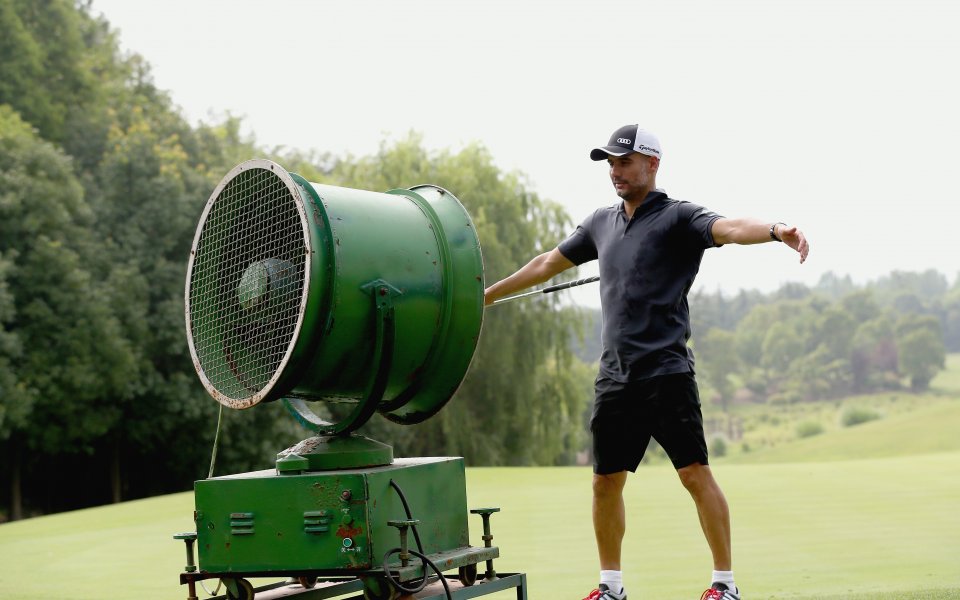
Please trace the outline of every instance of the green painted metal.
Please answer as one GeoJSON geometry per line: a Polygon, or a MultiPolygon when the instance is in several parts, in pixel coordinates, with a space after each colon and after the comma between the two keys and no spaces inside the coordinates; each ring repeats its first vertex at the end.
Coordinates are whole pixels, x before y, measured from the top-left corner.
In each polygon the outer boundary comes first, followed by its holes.
{"type": "Polygon", "coordinates": [[[279,453],[276,464],[279,473],[294,473],[304,471],[332,470],[387,465],[393,461],[393,447],[359,435],[352,434],[344,436],[317,436],[305,439],[294,446],[279,453]]]}
{"type": "Polygon", "coordinates": [[[478,236],[469,215],[454,195],[431,184],[381,193],[311,183],[270,161],[254,160],[237,165],[213,191],[198,227],[188,269],[186,301],[187,334],[198,375],[212,396],[227,407],[242,408],[287,397],[305,403],[319,400],[360,404],[339,425],[312,418],[308,403],[296,411],[304,423],[319,433],[345,433],[358,427],[376,410],[395,422],[408,424],[423,421],[439,411],[460,385],[476,348],[483,314],[483,268],[478,236]],[[377,345],[386,343],[391,364],[383,377],[381,393],[371,396],[371,382],[383,363],[377,345]],[[385,318],[392,338],[379,334],[385,318]]]}
{"type": "Polygon", "coordinates": [[[270,161],[254,160],[239,164],[217,186],[207,203],[194,240],[187,277],[185,308],[189,346],[199,377],[212,397],[225,406],[241,409],[281,399],[297,420],[318,434],[278,454],[275,469],[207,479],[195,483],[196,534],[177,534],[187,545],[187,566],[180,578],[194,598],[196,581],[223,578],[234,597],[253,593],[248,577],[281,576],[307,580],[357,577],[342,587],[379,595],[388,575],[406,583],[426,576],[407,533],[416,532],[417,548],[442,570],[461,569],[461,579],[476,579],[476,564],[487,560],[491,588],[499,583],[491,564],[500,551],[490,543],[489,508],[482,512],[485,548],[469,546],[464,466],[461,458],[394,459],[391,447],[351,433],[377,412],[402,425],[421,422],[440,410],[461,384],[476,348],[483,315],[483,266],[476,229],[457,197],[431,184],[379,193],[312,183],[270,161]],[[347,404],[330,408],[336,419],[320,418],[312,402],[347,404]]]}
{"type": "Polygon", "coordinates": [[[390,520],[407,518],[398,494],[390,485],[391,479],[402,488],[414,518],[423,522],[417,529],[426,554],[469,547],[464,466],[461,458],[396,459],[392,465],[364,469],[279,475],[274,469],[196,481],[195,490],[198,562],[200,573],[280,575],[361,572],[378,568],[386,551],[398,545],[398,532],[387,524],[390,520]]]}

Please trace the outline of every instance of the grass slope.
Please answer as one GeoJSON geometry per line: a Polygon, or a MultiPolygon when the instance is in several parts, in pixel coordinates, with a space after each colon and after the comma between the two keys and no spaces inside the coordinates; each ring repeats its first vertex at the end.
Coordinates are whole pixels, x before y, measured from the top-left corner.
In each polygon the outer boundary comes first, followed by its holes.
{"type": "MultiPolygon", "coordinates": [[[[921,456],[819,463],[719,465],[716,470],[733,508],[737,576],[751,599],[850,598],[960,598],[960,452],[921,456]]],[[[44,517],[0,526],[0,597],[11,599],[162,599],[187,597],[176,579],[184,561],[182,543],[170,539],[173,533],[192,528],[192,498],[188,493],[44,517]]],[[[493,520],[493,532],[504,557],[496,562],[497,570],[528,572],[531,600],[582,598],[595,583],[597,568],[590,518],[590,470],[585,468],[477,468],[468,470],[470,506],[502,506],[493,520]]],[[[629,524],[624,553],[626,583],[633,597],[664,600],[697,598],[712,568],[692,504],[668,465],[645,466],[631,478],[626,491],[629,524]]],[[[479,544],[479,519],[471,517],[473,544],[479,544]]],[[[507,592],[490,597],[499,600],[515,597],[507,592]]]]}
{"type": "Polygon", "coordinates": [[[722,459],[729,462],[746,463],[802,462],[891,457],[960,450],[960,435],[956,432],[960,421],[960,400],[945,400],[936,404],[921,407],[911,412],[898,414],[850,427],[839,429],[812,437],[800,439],[756,452],[742,453],[722,459]]]}
{"type": "MultiPolygon", "coordinates": [[[[742,438],[727,443],[728,451],[724,457],[714,456],[714,462],[759,463],[836,460],[891,457],[940,452],[960,451],[960,437],[954,431],[960,420],[960,353],[947,356],[946,367],[932,382],[930,391],[920,394],[895,390],[834,400],[783,405],[740,405],[733,407],[730,417],[712,405],[705,406],[705,418],[723,423],[728,419],[739,420],[743,433],[742,438]],[[844,426],[843,419],[851,412],[873,413],[878,419],[854,426],[844,426]],[[822,433],[804,437],[799,433],[806,425],[818,428],[822,433]]],[[[665,455],[656,459],[666,461],[665,455]]]]}

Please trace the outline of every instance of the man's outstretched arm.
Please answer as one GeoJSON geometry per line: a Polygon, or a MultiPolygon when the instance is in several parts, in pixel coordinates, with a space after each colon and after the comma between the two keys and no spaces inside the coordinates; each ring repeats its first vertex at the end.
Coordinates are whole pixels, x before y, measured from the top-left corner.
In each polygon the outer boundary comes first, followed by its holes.
{"type": "Polygon", "coordinates": [[[484,304],[489,305],[498,299],[546,281],[564,271],[576,265],[561,254],[558,249],[554,249],[537,256],[513,274],[492,285],[485,290],[484,304]]]}
{"type": "Polygon", "coordinates": [[[802,231],[795,227],[788,226],[782,223],[770,223],[751,218],[738,218],[734,219],[720,218],[714,222],[711,230],[714,240],[718,245],[730,243],[744,245],[776,241],[771,235],[771,228],[774,236],[799,253],[801,264],[805,261],[809,252],[809,245],[802,231]]]}

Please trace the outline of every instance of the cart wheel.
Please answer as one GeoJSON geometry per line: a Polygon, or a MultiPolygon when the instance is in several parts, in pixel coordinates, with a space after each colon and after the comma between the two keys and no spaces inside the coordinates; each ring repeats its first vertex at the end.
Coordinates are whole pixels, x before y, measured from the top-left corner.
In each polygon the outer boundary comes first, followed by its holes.
{"type": "Polygon", "coordinates": [[[476,564],[471,564],[459,568],[458,573],[458,578],[465,588],[471,586],[476,582],[478,572],[476,564]]]}
{"type": "Polygon", "coordinates": [[[223,579],[226,590],[226,597],[230,600],[254,600],[255,592],[251,583],[247,579],[238,578],[236,579],[223,579]]]}
{"type": "Polygon", "coordinates": [[[316,584],[319,578],[315,577],[300,576],[296,578],[298,582],[304,589],[312,589],[316,584]]]}
{"type": "Polygon", "coordinates": [[[363,596],[364,600],[395,600],[400,597],[399,593],[389,581],[383,577],[372,577],[363,579],[363,596]]]}

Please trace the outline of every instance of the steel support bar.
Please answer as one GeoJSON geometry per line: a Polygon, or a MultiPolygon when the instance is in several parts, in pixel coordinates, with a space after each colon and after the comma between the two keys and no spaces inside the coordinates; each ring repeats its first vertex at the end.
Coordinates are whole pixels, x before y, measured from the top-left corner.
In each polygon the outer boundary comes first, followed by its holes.
{"type": "MultiPolygon", "coordinates": [[[[466,600],[492,594],[512,588],[516,589],[516,600],[527,600],[526,574],[522,573],[507,573],[490,582],[480,580],[473,586],[451,589],[451,599],[456,600],[466,600]]],[[[298,591],[292,593],[288,592],[276,597],[290,598],[296,600],[324,600],[341,597],[345,594],[363,592],[363,583],[359,578],[340,581],[320,581],[315,588],[298,591]]],[[[434,583],[424,591],[414,596],[418,600],[446,600],[447,597],[438,584],[434,583]],[[438,588],[437,594],[431,588],[438,588]]],[[[266,596],[273,597],[269,592],[288,585],[287,581],[255,587],[256,598],[260,597],[266,592],[266,596]]],[[[447,576],[447,580],[454,586],[460,586],[456,576],[447,576]]],[[[365,600],[361,593],[344,599],[345,600],[365,600]]],[[[227,595],[218,595],[207,600],[227,600],[227,595]]]]}
{"type": "MultiPolygon", "coordinates": [[[[524,573],[516,574],[502,574],[492,581],[478,581],[475,585],[451,591],[451,597],[456,600],[464,600],[487,595],[512,588],[517,588],[517,600],[527,600],[526,589],[526,577],[524,573]]],[[[442,592],[436,595],[424,596],[419,600],[446,600],[446,594],[442,592]]],[[[447,577],[451,581],[455,582],[456,578],[447,577]]]]}

